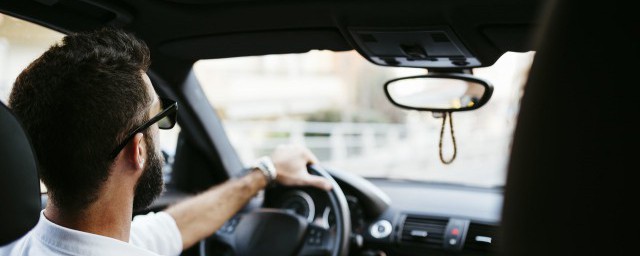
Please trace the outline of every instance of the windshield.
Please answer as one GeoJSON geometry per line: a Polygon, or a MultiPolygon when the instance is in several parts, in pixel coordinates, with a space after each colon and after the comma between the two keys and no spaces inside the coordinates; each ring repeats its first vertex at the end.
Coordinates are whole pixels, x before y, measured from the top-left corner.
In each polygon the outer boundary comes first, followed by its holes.
{"type": "MultiPolygon", "coordinates": [[[[483,107],[475,111],[453,113],[453,125],[457,147],[457,158],[447,166],[440,161],[438,147],[442,119],[435,117],[430,113],[404,110],[394,107],[384,95],[383,84],[389,79],[405,76],[426,74],[427,70],[414,68],[390,68],[371,64],[356,52],[311,51],[307,53],[208,60],[198,61],[193,69],[207,96],[222,120],[231,142],[244,162],[249,163],[258,157],[269,154],[277,145],[284,143],[302,144],[310,148],[326,167],[352,172],[361,176],[449,183],[485,187],[504,186],[506,167],[523,85],[533,58],[533,53],[506,53],[491,67],[474,69],[473,74],[494,84],[493,98],[483,107]]],[[[443,145],[444,158],[448,159],[453,153],[451,138],[446,130],[443,145]]]]}

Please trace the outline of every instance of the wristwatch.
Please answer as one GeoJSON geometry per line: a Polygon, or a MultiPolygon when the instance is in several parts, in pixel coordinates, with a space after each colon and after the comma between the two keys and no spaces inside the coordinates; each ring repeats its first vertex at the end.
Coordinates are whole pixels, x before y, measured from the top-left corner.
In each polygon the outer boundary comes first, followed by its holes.
{"type": "Polygon", "coordinates": [[[275,166],[272,161],[270,157],[266,156],[264,156],[260,158],[251,166],[252,169],[256,169],[260,170],[267,180],[267,184],[269,185],[275,182],[277,176],[277,172],[275,166]]]}

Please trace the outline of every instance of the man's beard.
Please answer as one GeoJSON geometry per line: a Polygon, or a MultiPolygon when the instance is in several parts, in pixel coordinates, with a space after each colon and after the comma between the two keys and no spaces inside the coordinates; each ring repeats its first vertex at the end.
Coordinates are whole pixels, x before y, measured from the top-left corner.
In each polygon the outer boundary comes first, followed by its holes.
{"type": "Polygon", "coordinates": [[[146,209],[154,200],[157,197],[161,194],[164,188],[163,180],[162,176],[163,158],[156,150],[155,143],[148,132],[145,136],[145,142],[147,146],[147,164],[140,178],[139,179],[135,189],[135,193],[133,203],[133,211],[140,211],[146,209]]]}

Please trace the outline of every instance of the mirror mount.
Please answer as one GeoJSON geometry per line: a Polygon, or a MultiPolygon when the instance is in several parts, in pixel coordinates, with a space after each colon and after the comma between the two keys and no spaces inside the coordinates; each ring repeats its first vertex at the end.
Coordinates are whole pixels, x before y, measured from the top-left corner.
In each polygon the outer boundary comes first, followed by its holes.
{"type": "Polygon", "coordinates": [[[464,74],[473,75],[472,69],[468,68],[430,68],[428,69],[427,69],[430,74],[464,74]]]}

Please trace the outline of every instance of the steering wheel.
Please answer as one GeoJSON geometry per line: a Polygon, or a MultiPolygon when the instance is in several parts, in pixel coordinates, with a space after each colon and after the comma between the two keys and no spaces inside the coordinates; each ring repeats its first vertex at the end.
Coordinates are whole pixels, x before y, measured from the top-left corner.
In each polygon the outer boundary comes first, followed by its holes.
{"type": "Polygon", "coordinates": [[[207,243],[211,240],[217,241],[226,245],[238,256],[259,255],[273,256],[292,255],[320,255],[343,256],[348,255],[349,240],[351,232],[350,214],[346,198],[339,186],[327,171],[316,165],[308,166],[309,173],[326,178],[333,185],[333,189],[327,192],[330,207],[335,216],[335,230],[314,223],[294,213],[282,209],[264,208],[259,208],[248,213],[237,214],[223,225],[216,233],[209,238],[200,241],[199,248],[201,256],[209,255],[207,243]]]}

